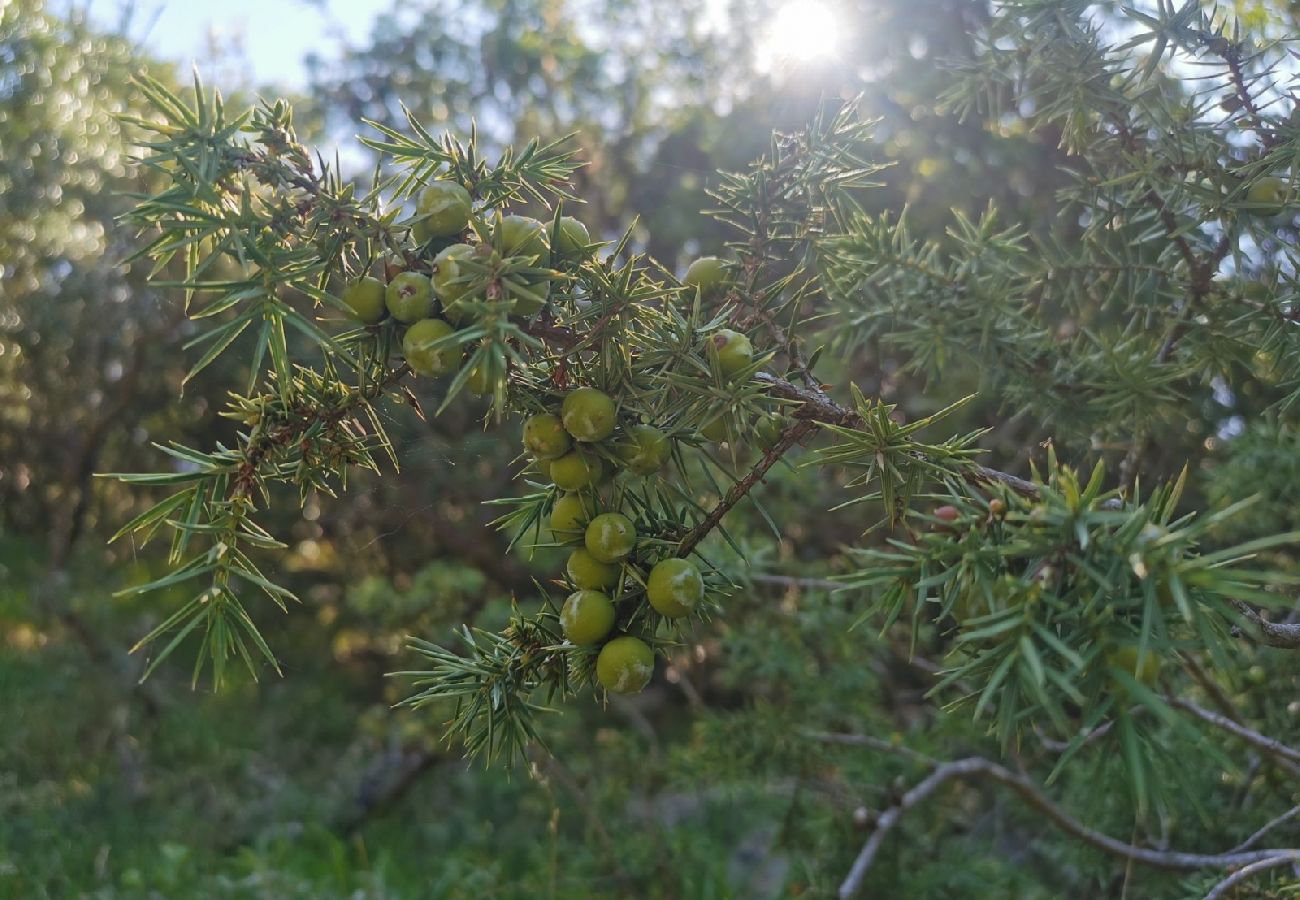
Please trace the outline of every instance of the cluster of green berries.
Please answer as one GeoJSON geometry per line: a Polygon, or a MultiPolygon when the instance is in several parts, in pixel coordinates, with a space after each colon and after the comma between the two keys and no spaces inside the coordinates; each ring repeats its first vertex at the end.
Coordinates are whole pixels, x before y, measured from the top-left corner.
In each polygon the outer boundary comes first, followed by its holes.
{"type": "Polygon", "coordinates": [[[698,567],[690,560],[670,556],[647,566],[637,553],[639,536],[634,521],[621,511],[609,508],[597,489],[620,469],[638,476],[651,476],[666,465],[672,453],[671,438],[660,429],[648,424],[620,424],[616,401],[595,387],[580,387],[565,395],[558,411],[537,413],[524,422],[523,443],[533,458],[533,470],[561,490],[551,506],[550,527],[557,541],[575,545],[565,564],[565,577],[572,590],[560,610],[560,624],[566,640],[577,646],[597,648],[596,679],[608,692],[633,693],[642,690],[652,678],[654,652],[644,637],[628,632],[642,584],[648,605],[664,618],[677,619],[690,615],[705,598],[705,583],[698,567]]]}
{"type": "MultiPolygon", "coordinates": [[[[599,489],[621,470],[643,478],[661,471],[672,455],[672,439],[661,429],[649,424],[620,422],[617,405],[609,395],[591,386],[568,392],[557,410],[535,414],[524,423],[523,441],[533,460],[532,471],[559,488],[550,513],[550,527],[558,542],[577,544],[566,561],[565,576],[572,590],[560,610],[560,625],[566,639],[575,646],[597,648],[596,679],[608,692],[631,693],[643,690],[652,676],[655,655],[644,633],[646,617],[635,615],[641,597],[664,619],[688,617],[705,599],[705,581],[695,562],[677,557],[650,559],[639,553],[635,522],[601,498],[599,489]]],[[[518,215],[500,218],[496,243],[461,243],[473,216],[471,196],[459,183],[438,180],[420,193],[411,237],[422,247],[443,242],[427,266],[396,273],[387,283],[366,275],[351,282],[341,296],[357,321],[376,326],[388,317],[403,326],[402,345],[404,360],[416,374],[436,377],[455,373],[463,362],[463,349],[454,337],[458,328],[473,325],[471,311],[483,288],[483,279],[470,276],[466,261],[476,257],[489,264],[498,250],[510,257],[531,257],[538,263],[577,259],[591,251],[587,227],[573,217],[561,217],[552,240],[540,221],[518,215]]],[[[752,370],[755,352],[746,334],[723,328],[706,337],[702,350],[720,375],[730,381],[752,370]]],[[[692,262],[683,281],[706,297],[717,297],[727,284],[724,263],[712,256],[692,262]]],[[[712,441],[724,441],[736,426],[725,413],[704,424],[700,434],[712,441]]],[[[755,427],[763,446],[770,447],[782,432],[780,417],[769,415],[755,427]]],[[[545,304],[518,294],[510,311],[515,315],[532,316],[545,304]]],[[[475,370],[469,374],[468,388],[479,395],[492,391],[492,379],[475,370]]]]}
{"type": "MultiPolygon", "coordinates": [[[[366,325],[377,325],[387,316],[406,327],[401,339],[403,356],[414,373],[435,378],[458,371],[463,358],[462,344],[452,338],[458,328],[472,324],[471,306],[484,286],[465,263],[476,256],[486,262],[493,260],[496,250],[492,244],[455,242],[438,249],[426,267],[399,272],[386,283],[369,275],[350,281],[341,296],[354,318],[366,325]]],[[[412,238],[421,248],[435,242],[457,241],[465,234],[473,213],[471,194],[461,185],[447,180],[436,180],[427,185],[417,197],[416,216],[411,225],[412,238]]],[[[531,257],[536,264],[545,264],[552,255],[546,227],[539,220],[514,214],[500,218],[498,242],[506,257],[531,257]]],[[[566,215],[559,220],[553,256],[563,259],[575,259],[590,251],[590,234],[582,222],[566,215]]],[[[547,285],[544,278],[529,283],[533,297],[521,292],[515,298],[512,313],[526,318],[542,310],[547,285]]],[[[493,379],[485,372],[472,372],[467,383],[472,393],[490,393],[493,379]]]]}

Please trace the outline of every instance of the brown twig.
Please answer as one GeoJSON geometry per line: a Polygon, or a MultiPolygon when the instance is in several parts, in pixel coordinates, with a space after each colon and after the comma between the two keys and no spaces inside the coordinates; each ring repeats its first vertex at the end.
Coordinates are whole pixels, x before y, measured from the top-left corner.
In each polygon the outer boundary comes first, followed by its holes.
{"type": "Polygon", "coordinates": [[[362,776],[352,808],[337,821],[335,831],[348,837],[358,832],[365,824],[387,811],[409,793],[416,783],[446,758],[436,750],[419,750],[414,752],[400,751],[386,753],[372,762],[362,776]]]}
{"type": "Polygon", "coordinates": [[[844,733],[810,731],[803,734],[809,739],[821,743],[849,746],[865,747],[879,751],[893,754],[929,766],[937,766],[941,763],[934,758],[901,744],[868,735],[844,733]]]}
{"type": "MultiPolygon", "coordinates": [[[[1078,745],[1080,748],[1091,744],[1104,737],[1112,730],[1115,724],[1115,720],[1109,720],[1092,729],[1083,735],[1078,745]]],[[[1063,741],[1048,736],[1035,728],[1038,737],[1043,746],[1049,751],[1057,753],[1065,752],[1073,745],[1073,741],[1063,741]]],[[[1139,712],[1145,708],[1140,707],[1134,712],[1139,712]]]]}
{"type": "Polygon", "coordinates": [[[1284,767],[1293,772],[1300,771],[1295,764],[1300,764],[1300,750],[1245,726],[1225,716],[1206,709],[1184,698],[1168,697],[1168,702],[1173,706],[1188,712],[1205,722],[1215,727],[1228,732],[1277,759],[1291,764],[1284,767]]]}
{"type": "Polygon", "coordinates": [[[732,485],[723,497],[696,526],[683,537],[678,546],[677,555],[683,557],[688,556],[711,531],[719,525],[724,516],[742,500],[786,451],[813,432],[816,426],[813,421],[799,420],[786,427],[778,440],[749,471],[732,485]]]}
{"type": "Polygon", "coordinates": [[[1247,880],[1260,872],[1287,864],[1300,862],[1300,850],[1282,852],[1275,856],[1252,863],[1240,869],[1219,883],[1205,896],[1204,900],[1217,900],[1227,896],[1227,892],[1233,887],[1247,880]]]}
{"type": "Polygon", "coordinates": [[[1272,829],[1286,823],[1300,815],[1300,806],[1295,806],[1286,812],[1272,819],[1240,844],[1233,848],[1231,852],[1239,852],[1247,850],[1272,829]]]}
{"type": "Polygon", "coordinates": [[[871,866],[885,840],[902,819],[903,815],[923,802],[950,780],[985,779],[1009,788],[1058,828],[1080,841],[1118,857],[1152,867],[1171,870],[1224,869],[1266,861],[1300,857],[1300,850],[1276,849],[1210,854],[1156,850],[1134,846],[1083,825],[1044,794],[1036,784],[1024,777],[986,759],[974,757],[941,764],[879,817],[875,830],[863,846],[837,893],[841,900],[859,895],[871,866]]]}
{"type": "MultiPolygon", "coordinates": [[[[760,371],[752,377],[766,386],[770,397],[798,402],[798,406],[787,410],[786,414],[792,418],[806,422],[852,427],[861,426],[864,422],[858,413],[835,402],[817,385],[802,388],[779,376],[760,371]]],[[[973,466],[961,473],[967,481],[974,484],[998,483],[1025,497],[1038,497],[1039,487],[1028,480],[984,466],[973,466]]],[[[568,348],[575,346],[582,338],[570,329],[545,323],[532,323],[524,328],[525,332],[542,340],[568,348]]],[[[797,437],[774,455],[770,450],[754,468],[761,469],[754,484],[784,451],[812,432],[810,428],[799,432],[797,437]]],[[[752,487],[751,483],[736,497],[737,501],[752,487]]]]}
{"type": "Polygon", "coordinates": [[[1233,605],[1250,624],[1249,628],[1244,630],[1259,643],[1283,649],[1300,649],[1300,623],[1274,623],[1265,619],[1256,611],[1243,601],[1234,601],[1233,605]]]}
{"type": "Polygon", "coordinates": [[[1240,43],[1228,41],[1221,37],[1217,37],[1208,42],[1209,49],[1221,57],[1228,67],[1230,77],[1236,97],[1245,111],[1249,126],[1256,132],[1265,150],[1270,150],[1276,145],[1277,139],[1276,135],[1265,129],[1263,116],[1245,81],[1241,53],[1242,47],[1240,43]]]}
{"type": "MultiPolygon", "coordinates": [[[[1177,215],[1153,186],[1145,191],[1144,199],[1157,215],[1167,236],[1177,249],[1188,270],[1187,298],[1179,312],[1176,320],[1157,353],[1156,362],[1165,363],[1189,330],[1192,318],[1212,288],[1214,276],[1233,243],[1227,233],[1203,257],[1194,250],[1179,226],[1177,215]]],[[[1148,445],[1148,436],[1140,431],[1135,433],[1131,447],[1122,460],[1120,466],[1120,482],[1131,490],[1134,486],[1139,465],[1148,445]]],[[[1114,119],[1116,132],[1124,149],[1132,154],[1145,152],[1142,144],[1125,119],[1114,119]]]]}
{"type": "Polygon", "coordinates": [[[1232,700],[1218,683],[1190,653],[1179,653],[1179,659],[1185,670],[1227,718],[1240,724],[1241,718],[1232,700]]]}

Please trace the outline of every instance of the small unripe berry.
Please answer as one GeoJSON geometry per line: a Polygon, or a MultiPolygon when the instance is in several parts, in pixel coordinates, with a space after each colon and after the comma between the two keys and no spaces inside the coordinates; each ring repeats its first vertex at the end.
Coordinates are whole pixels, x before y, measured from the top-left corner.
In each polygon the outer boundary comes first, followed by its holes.
{"type": "Polygon", "coordinates": [[[564,494],[554,502],[550,516],[550,527],[556,538],[565,543],[571,543],[583,540],[584,534],[584,524],[589,518],[588,513],[579,494],[564,494]]]}
{"type": "Polygon", "coordinates": [[[669,558],[658,563],[652,568],[647,581],[647,597],[651,606],[657,611],[668,618],[679,618],[690,614],[704,598],[704,583],[698,568],[689,560],[678,558],[669,558]]]}
{"type": "Polygon", "coordinates": [[[730,377],[751,365],[753,361],[753,350],[751,342],[744,334],[730,329],[722,329],[711,335],[707,345],[710,356],[716,359],[720,370],[725,377],[730,377]]]}
{"type": "Polygon", "coordinates": [[[994,498],[989,501],[988,506],[990,515],[994,517],[998,517],[1004,514],[1006,507],[1005,502],[999,498],[994,498]]]}
{"type": "MultiPolygon", "coordinates": [[[[700,428],[699,433],[707,440],[714,443],[719,443],[728,440],[728,425],[734,421],[728,413],[723,413],[704,423],[700,428]]],[[[732,430],[734,431],[734,424],[732,430]]]]}
{"type": "Polygon", "coordinates": [[[1268,217],[1280,214],[1285,208],[1289,193],[1287,183],[1282,179],[1275,176],[1265,176],[1254,181],[1248,189],[1246,199],[1252,206],[1251,212],[1257,215],[1268,217]]]}
{"type": "Polygon", "coordinates": [[[1107,666],[1126,672],[1144,685],[1153,684],[1158,677],[1162,666],[1161,660],[1150,647],[1139,662],[1139,646],[1135,644],[1126,644],[1112,650],[1106,654],[1105,661],[1107,666]]]}
{"type": "Polygon", "coordinates": [[[529,217],[509,214],[501,219],[501,232],[503,252],[508,256],[532,256],[535,262],[545,262],[543,258],[547,252],[546,229],[539,220],[529,217]]]}
{"type": "Polygon", "coordinates": [[[385,297],[386,287],[378,278],[363,276],[350,282],[345,288],[341,298],[351,311],[352,316],[364,324],[371,325],[378,323],[386,313],[385,297]]]}
{"type": "Polygon", "coordinates": [[[472,200],[468,191],[460,184],[446,180],[436,180],[427,185],[417,199],[417,213],[424,217],[421,221],[421,233],[433,237],[445,237],[457,234],[466,227],[471,213],[472,200]]]}
{"type": "Polygon", "coordinates": [[[523,442],[527,450],[536,458],[553,460],[562,456],[570,449],[572,442],[570,437],[559,417],[550,413],[540,413],[530,417],[523,426],[523,442]]]}
{"type": "Polygon", "coordinates": [[[615,621],[615,609],[609,597],[597,590],[579,590],[570,595],[564,603],[560,613],[560,622],[565,638],[575,645],[588,645],[597,643],[604,639],[612,629],[615,621]]]}
{"type": "Polygon", "coordinates": [[[546,303],[546,298],[549,288],[544,279],[540,279],[529,283],[529,289],[540,296],[528,296],[518,293],[513,293],[514,302],[510,312],[515,316],[521,318],[528,318],[533,316],[543,309],[546,303]]]}
{"type": "Polygon", "coordinates": [[[952,523],[957,521],[961,516],[961,512],[957,507],[950,505],[944,505],[935,509],[933,513],[934,517],[945,523],[952,523]]]}
{"type": "Polygon", "coordinates": [[[575,440],[582,442],[593,442],[603,440],[612,434],[617,423],[617,413],[614,401],[606,394],[594,388],[583,387],[570,392],[563,401],[561,414],[564,427],[575,440]]]}
{"type": "Polygon", "coordinates": [[[652,649],[643,641],[633,636],[621,636],[609,641],[599,653],[596,666],[597,679],[606,690],[613,693],[635,693],[641,691],[649,683],[654,667],[654,655],[652,649]]]}
{"type": "Polygon", "coordinates": [[[458,368],[463,354],[460,346],[451,343],[435,348],[430,345],[455,333],[455,329],[448,323],[440,319],[423,319],[409,326],[402,340],[403,355],[413,371],[420,375],[435,377],[449,374],[458,368]]]}
{"type": "Polygon", "coordinates": [[[484,363],[480,363],[472,368],[466,380],[466,385],[470,392],[478,396],[482,396],[493,392],[494,384],[489,367],[484,363]]]}
{"type": "Polygon", "coordinates": [[[451,244],[434,257],[431,281],[436,295],[442,303],[447,318],[457,324],[463,324],[467,314],[457,302],[468,294],[472,284],[468,281],[459,280],[466,274],[457,262],[472,255],[474,251],[470,244],[451,244]]]}
{"type": "Polygon", "coordinates": [[[683,283],[690,287],[698,289],[702,296],[706,298],[710,297],[717,293],[723,285],[726,277],[726,272],[723,262],[716,257],[706,256],[695,260],[689,265],[683,278],[683,283]]]}
{"type": "Polygon", "coordinates": [[[386,288],[385,300],[388,311],[396,319],[404,323],[412,323],[430,316],[434,300],[432,283],[424,275],[414,272],[403,272],[395,275],[386,288]]]}
{"type": "Polygon", "coordinates": [[[591,242],[589,231],[582,222],[572,216],[561,216],[558,225],[558,231],[555,241],[555,249],[558,254],[567,258],[575,258],[585,255],[587,247],[591,242]]]}
{"type": "Polygon", "coordinates": [[[597,561],[610,564],[619,562],[630,554],[635,547],[637,536],[634,525],[627,517],[619,513],[605,513],[595,517],[587,526],[584,536],[586,549],[597,561]]]}
{"type": "Polygon", "coordinates": [[[599,479],[603,470],[601,459],[576,449],[552,461],[550,472],[553,480],[557,486],[567,491],[577,491],[594,485],[599,479]]]}
{"type": "Polygon", "coordinates": [[[598,561],[583,547],[574,549],[566,562],[566,573],[570,581],[576,588],[594,590],[609,590],[617,585],[621,570],[619,564],[609,564],[598,561]]]}
{"type": "Polygon", "coordinates": [[[655,473],[663,466],[670,456],[671,448],[668,437],[660,430],[652,426],[643,424],[634,424],[626,429],[622,439],[615,444],[614,451],[625,467],[636,475],[647,476],[655,473]]]}
{"type": "Polygon", "coordinates": [[[784,430],[785,421],[779,416],[769,413],[761,416],[754,426],[758,444],[764,450],[770,450],[778,443],[784,430]]]}

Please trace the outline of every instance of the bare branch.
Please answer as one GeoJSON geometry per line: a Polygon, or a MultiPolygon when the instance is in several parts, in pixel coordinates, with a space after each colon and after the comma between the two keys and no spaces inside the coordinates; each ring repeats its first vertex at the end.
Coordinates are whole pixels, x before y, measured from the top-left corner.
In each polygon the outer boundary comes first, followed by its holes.
{"type": "Polygon", "coordinates": [[[1241,601],[1235,601],[1233,605],[1250,624],[1247,634],[1259,643],[1274,647],[1286,649],[1300,649],[1300,623],[1273,623],[1265,619],[1249,605],[1241,601]]]}
{"type": "Polygon", "coordinates": [[[1218,54],[1227,65],[1235,94],[1246,114],[1247,125],[1256,132],[1264,149],[1271,150],[1277,145],[1279,139],[1277,135],[1266,127],[1262,113],[1248,87],[1243,69],[1242,46],[1241,42],[1233,42],[1217,35],[1206,42],[1209,50],[1218,54]]]}
{"type": "Polygon", "coordinates": [[[1251,864],[1247,865],[1219,883],[1205,896],[1204,900],[1215,900],[1227,896],[1227,892],[1234,886],[1247,880],[1260,872],[1273,868],[1300,861],[1300,850],[1284,852],[1270,858],[1263,859],[1251,864]]]}
{"type": "MultiPolygon", "coordinates": [[[[1259,749],[1281,760],[1288,761],[1293,764],[1300,764],[1300,750],[1251,729],[1222,715],[1203,708],[1184,698],[1171,698],[1167,699],[1171,705],[1189,712],[1209,724],[1228,732],[1259,749]]],[[[1294,765],[1285,767],[1294,772],[1298,771],[1294,765]]]]}
{"type": "Polygon", "coordinates": [[[826,590],[833,591],[843,589],[845,585],[832,580],[823,578],[792,576],[764,573],[750,575],[749,579],[756,583],[792,588],[815,590],[826,590]]]}
{"type": "Polygon", "coordinates": [[[1231,852],[1240,852],[1248,849],[1272,829],[1286,823],[1300,815],[1300,806],[1297,806],[1271,820],[1239,845],[1233,848],[1231,852]]]}
{"type": "Polygon", "coordinates": [[[1133,846],[1083,825],[1044,794],[1034,782],[986,759],[975,757],[941,764],[879,817],[875,830],[864,845],[839,890],[837,895],[843,900],[859,895],[870,867],[888,835],[899,823],[905,813],[922,803],[948,782],[957,779],[985,779],[1009,788],[1059,829],[1087,844],[1121,858],[1153,867],[1171,870],[1224,869],[1265,861],[1300,857],[1300,850],[1278,849],[1208,854],[1156,850],[1133,846]]]}
{"type": "MultiPolygon", "coordinates": [[[[1083,736],[1080,742],[1079,747],[1087,746],[1102,738],[1111,731],[1115,724],[1115,720],[1109,720],[1094,728],[1083,736]]],[[[1069,749],[1074,741],[1064,741],[1053,738],[1043,733],[1036,726],[1035,731],[1042,745],[1051,752],[1062,753],[1069,749]]],[[[1139,707],[1135,712],[1141,712],[1144,708],[1139,707]]]]}
{"type": "Polygon", "coordinates": [[[718,526],[722,519],[736,504],[740,502],[785,452],[813,431],[816,425],[806,420],[796,422],[785,428],[779,439],[749,471],[732,485],[724,496],[696,526],[682,538],[676,555],[683,557],[688,556],[711,531],[718,526]]]}
{"type": "Polygon", "coordinates": [[[899,743],[861,734],[820,732],[810,731],[804,733],[806,737],[820,743],[837,744],[847,746],[860,746],[904,757],[929,766],[936,766],[940,764],[936,759],[899,743]]]}

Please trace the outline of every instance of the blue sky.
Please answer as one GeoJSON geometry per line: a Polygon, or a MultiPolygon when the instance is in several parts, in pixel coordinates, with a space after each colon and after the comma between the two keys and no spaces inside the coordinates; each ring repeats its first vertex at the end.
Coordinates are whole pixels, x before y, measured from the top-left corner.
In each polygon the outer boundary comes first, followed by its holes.
{"type": "MultiPolygon", "coordinates": [[[[376,14],[390,7],[390,0],[327,0],[310,4],[301,0],[135,0],[128,33],[157,55],[177,61],[187,70],[193,62],[210,78],[214,46],[229,54],[221,67],[226,74],[235,67],[248,84],[271,83],[289,87],[301,86],[306,76],[302,60],[306,52],[328,46],[341,37],[354,42],[365,38],[376,14]]],[[[91,16],[100,23],[114,28],[120,23],[124,0],[72,0],[50,4],[56,7],[74,2],[77,7],[89,7],[91,16]]]]}

